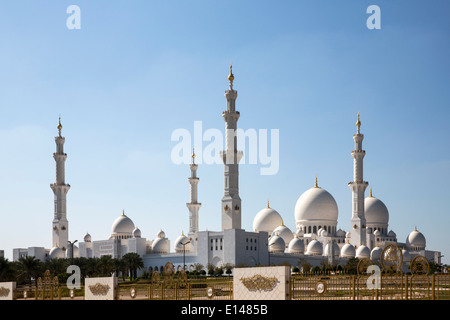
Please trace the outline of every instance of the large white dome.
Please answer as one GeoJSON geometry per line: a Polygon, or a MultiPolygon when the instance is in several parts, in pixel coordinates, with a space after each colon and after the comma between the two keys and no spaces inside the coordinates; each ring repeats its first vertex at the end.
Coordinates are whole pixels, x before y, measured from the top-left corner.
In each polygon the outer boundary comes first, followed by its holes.
{"type": "Polygon", "coordinates": [[[383,248],[379,247],[374,247],[376,248],[372,249],[370,259],[374,262],[376,262],[380,260],[382,251],[383,251],[383,248]]]}
{"type": "Polygon", "coordinates": [[[119,235],[131,236],[135,227],[135,226],[132,220],[123,213],[121,216],[120,216],[113,222],[112,227],[112,236],[121,236],[119,235]]]}
{"type": "Polygon", "coordinates": [[[389,221],[389,216],[388,209],[382,201],[377,198],[372,196],[365,198],[364,205],[366,222],[368,226],[373,225],[387,225],[389,221]]]}
{"type": "MultiPolygon", "coordinates": [[[[338,257],[340,254],[340,248],[337,242],[333,241],[333,244],[334,256],[338,257]]],[[[330,245],[328,242],[325,246],[323,255],[325,256],[329,256],[329,253],[330,245]]]]}
{"type": "Polygon", "coordinates": [[[280,214],[275,210],[269,207],[269,204],[267,207],[258,212],[253,221],[253,231],[256,232],[265,231],[270,235],[273,230],[282,224],[282,218],[280,214]]]}
{"type": "Polygon", "coordinates": [[[408,236],[406,240],[406,247],[412,250],[424,250],[426,246],[426,240],[423,234],[417,230],[417,228],[414,229],[408,236]]]}
{"type": "Polygon", "coordinates": [[[295,206],[295,219],[297,224],[301,224],[305,222],[314,222],[337,225],[338,209],[336,201],[329,192],[319,187],[313,187],[305,192],[299,197],[295,206]]]}

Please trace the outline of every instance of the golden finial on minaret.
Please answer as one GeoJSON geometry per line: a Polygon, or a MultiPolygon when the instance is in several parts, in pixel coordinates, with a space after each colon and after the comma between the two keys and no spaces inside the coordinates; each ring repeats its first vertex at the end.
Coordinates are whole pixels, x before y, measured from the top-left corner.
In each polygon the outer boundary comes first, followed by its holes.
{"type": "Polygon", "coordinates": [[[228,80],[231,82],[235,81],[234,80],[234,76],[232,72],[232,62],[230,62],[230,73],[228,77],[228,80]]]}
{"type": "Polygon", "coordinates": [[[59,135],[61,135],[62,126],[61,121],[61,117],[59,114],[59,122],[57,128],[59,132],[59,135]]]}
{"type": "Polygon", "coordinates": [[[360,114],[358,111],[357,123],[356,121],[356,126],[359,127],[361,126],[360,118],[360,114]]]}
{"type": "Polygon", "coordinates": [[[192,159],[192,163],[195,164],[195,156],[196,158],[195,153],[195,148],[193,147],[192,159]]]}

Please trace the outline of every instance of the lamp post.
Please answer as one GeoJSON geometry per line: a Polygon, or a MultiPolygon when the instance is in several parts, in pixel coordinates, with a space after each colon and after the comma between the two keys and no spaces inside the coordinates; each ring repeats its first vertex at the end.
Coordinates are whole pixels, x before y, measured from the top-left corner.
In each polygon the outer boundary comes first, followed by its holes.
{"type": "Polygon", "coordinates": [[[180,242],[181,245],[183,245],[183,271],[185,271],[185,246],[191,242],[189,239],[188,241],[184,243],[180,242]]]}
{"type": "Polygon", "coordinates": [[[71,256],[67,257],[71,259],[71,262],[73,262],[74,253],[73,252],[74,244],[79,240],[76,240],[72,242],[70,241],[68,241],[68,247],[70,247],[70,255],[71,256]]]}

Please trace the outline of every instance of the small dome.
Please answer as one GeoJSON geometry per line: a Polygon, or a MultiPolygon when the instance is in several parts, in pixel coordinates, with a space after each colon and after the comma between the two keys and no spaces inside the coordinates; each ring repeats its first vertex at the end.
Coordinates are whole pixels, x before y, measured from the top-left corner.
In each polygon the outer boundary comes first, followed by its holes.
{"type": "Polygon", "coordinates": [[[411,256],[409,252],[407,250],[403,249],[402,251],[403,259],[404,262],[410,262],[411,260],[411,256]]]}
{"type": "Polygon", "coordinates": [[[338,208],[335,200],[329,192],[319,187],[313,187],[302,194],[298,199],[295,206],[295,215],[296,225],[308,222],[326,223],[336,225],[338,217],[338,208]]]}
{"type": "Polygon", "coordinates": [[[271,237],[268,246],[269,244],[269,252],[278,253],[283,253],[285,250],[285,243],[282,237],[281,238],[277,232],[276,234],[271,237]]]}
{"type": "Polygon", "coordinates": [[[379,261],[381,257],[381,254],[383,250],[381,247],[375,247],[371,252],[370,259],[374,262],[379,261]]]}
{"type": "Polygon", "coordinates": [[[299,239],[297,233],[289,243],[288,248],[288,252],[292,254],[303,254],[304,252],[304,244],[303,240],[299,239]]]}
{"type": "Polygon", "coordinates": [[[388,210],[384,203],[380,200],[374,197],[370,196],[365,199],[364,203],[366,223],[368,226],[373,225],[387,225],[389,221],[389,215],[388,210]]]}
{"type": "Polygon", "coordinates": [[[345,231],[344,231],[341,229],[340,229],[336,232],[336,236],[341,237],[345,237],[346,235],[345,231]]]}
{"type": "Polygon", "coordinates": [[[347,238],[351,238],[351,233],[349,232],[347,232],[345,236],[347,238]]]}
{"type": "Polygon", "coordinates": [[[358,247],[356,251],[356,257],[361,259],[364,258],[370,258],[371,251],[370,250],[367,246],[363,245],[362,245],[358,247]]]}
{"type": "Polygon", "coordinates": [[[381,233],[378,229],[376,230],[375,230],[373,234],[376,236],[377,236],[381,235],[381,233]]]}
{"type": "Polygon", "coordinates": [[[299,237],[303,237],[304,235],[304,231],[300,229],[299,228],[296,232],[296,235],[299,237]]]}
{"type": "Polygon", "coordinates": [[[137,227],[133,230],[133,234],[132,232],[134,238],[140,238],[141,236],[141,232],[139,228],[137,227]]]}
{"type": "MultiPolygon", "coordinates": [[[[334,256],[338,257],[340,254],[340,248],[338,244],[334,241],[333,240],[333,244],[334,256]]],[[[324,256],[329,256],[329,252],[328,254],[329,248],[329,244],[328,242],[325,246],[324,251],[324,256]]]]}
{"type": "Polygon", "coordinates": [[[152,245],[152,249],[153,253],[169,253],[170,249],[170,244],[168,239],[166,238],[157,238],[153,241],[152,245]]]}
{"type": "Polygon", "coordinates": [[[270,235],[273,230],[282,224],[282,219],[280,214],[275,210],[267,206],[267,207],[258,212],[253,221],[253,228],[254,232],[258,232],[263,231],[267,232],[270,235]]]}
{"type": "Polygon", "coordinates": [[[187,252],[191,250],[191,242],[189,238],[184,235],[184,233],[183,233],[176,239],[174,248],[176,252],[180,252],[182,253],[183,251],[187,252]]]}
{"type": "Polygon", "coordinates": [[[90,234],[88,233],[86,233],[84,237],[84,242],[91,242],[92,238],[90,234]]]}
{"type": "Polygon", "coordinates": [[[309,255],[322,255],[323,253],[323,248],[322,243],[315,239],[308,244],[306,254],[309,255]]]}
{"type": "Polygon", "coordinates": [[[112,232],[111,236],[116,236],[120,235],[131,236],[133,231],[135,228],[135,226],[132,220],[123,213],[123,214],[116,219],[113,223],[112,228],[112,232]]]}
{"type": "Polygon", "coordinates": [[[354,246],[349,243],[347,243],[342,247],[341,252],[341,257],[346,258],[348,258],[355,257],[356,253],[354,246]]]}
{"type": "Polygon", "coordinates": [[[165,232],[160,229],[160,230],[157,235],[157,238],[165,238],[165,232]]]}
{"type": "Polygon", "coordinates": [[[65,252],[60,248],[58,247],[54,247],[50,250],[49,255],[51,259],[59,259],[66,258],[65,252]]]}
{"type": "Polygon", "coordinates": [[[407,248],[409,248],[413,250],[424,250],[426,246],[426,240],[423,234],[417,230],[417,228],[414,229],[408,236],[406,240],[406,244],[407,248]]]}
{"type": "Polygon", "coordinates": [[[284,240],[286,247],[294,237],[294,236],[291,230],[287,227],[282,224],[283,225],[278,226],[272,233],[272,237],[277,233],[284,240]]]}

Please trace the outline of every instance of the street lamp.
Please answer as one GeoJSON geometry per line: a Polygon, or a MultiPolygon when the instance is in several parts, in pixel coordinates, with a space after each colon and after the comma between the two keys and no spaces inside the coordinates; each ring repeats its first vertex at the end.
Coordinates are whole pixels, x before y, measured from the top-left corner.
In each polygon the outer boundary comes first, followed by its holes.
{"type": "Polygon", "coordinates": [[[180,242],[181,245],[183,245],[183,270],[185,271],[185,246],[191,242],[189,239],[188,241],[184,243],[180,242]]]}
{"type": "Polygon", "coordinates": [[[70,256],[67,258],[71,258],[69,259],[73,260],[74,254],[73,249],[74,245],[78,240],[73,241],[75,242],[68,241],[68,246],[70,249],[69,254],[70,252],[70,256]]]}

